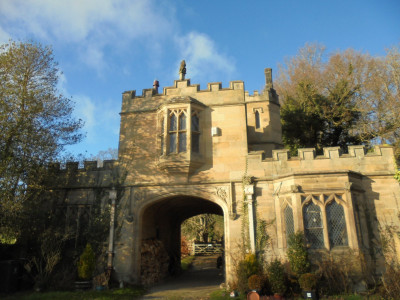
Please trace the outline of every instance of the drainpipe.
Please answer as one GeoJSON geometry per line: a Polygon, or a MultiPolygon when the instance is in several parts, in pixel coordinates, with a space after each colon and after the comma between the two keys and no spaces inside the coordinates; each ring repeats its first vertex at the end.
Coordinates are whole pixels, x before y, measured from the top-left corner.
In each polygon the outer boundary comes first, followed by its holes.
{"type": "Polygon", "coordinates": [[[249,234],[251,251],[254,255],[255,253],[255,229],[254,224],[255,224],[254,220],[253,199],[254,189],[254,185],[250,184],[249,185],[245,185],[245,189],[246,201],[248,206],[249,222],[249,234]]]}
{"type": "Polygon", "coordinates": [[[109,193],[109,197],[111,201],[110,222],[109,246],[108,249],[108,257],[107,266],[109,271],[112,271],[113,266],[114,238],[114,233],[115,213],[115,204],[117,196],[117,192],[114,187],[113,187],[111,191],[109,193]]]}

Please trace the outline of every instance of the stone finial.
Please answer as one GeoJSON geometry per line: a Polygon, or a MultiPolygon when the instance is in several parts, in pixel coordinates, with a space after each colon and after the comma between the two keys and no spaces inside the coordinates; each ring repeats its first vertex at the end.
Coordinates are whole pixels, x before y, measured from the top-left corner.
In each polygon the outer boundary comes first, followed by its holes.
{"type": "Polygon", "coordinates": [[[179,78],[180,80],[184,80],[185,79],[186,71],[186,64],[185,60],[182,60],[180,65],[179,74],[179,78]]]}
{"type": "Polygon", "coordinates": [[[266,90],[274,89],[273,88],[272,73],[272,69],[270,68],[265,68],[264,72],[265,72],[266,85],[265,86],[266,90]]]}

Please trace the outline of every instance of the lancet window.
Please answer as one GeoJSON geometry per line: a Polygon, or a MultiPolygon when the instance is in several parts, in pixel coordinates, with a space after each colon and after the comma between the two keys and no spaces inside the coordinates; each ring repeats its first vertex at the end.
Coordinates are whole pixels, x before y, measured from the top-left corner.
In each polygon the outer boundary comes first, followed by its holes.
{"type": "Polygon", "coordinates": [[[304,230],[306,238],[310,244],[311,248],[318,249],[324,247],[324,239],[323,230],[322,215],[320,207],[316,205],[311,201],[303,207],[304,230]]]}
{"type": "Polygon", "coordinates": [[[326,211],[328,228],[330,247],[340,246],[347,246],[348,244],[346,224],[343,206],[339,204],[335,201],[333,201],[326,206],[326,211]]]}
{"type": "Polygon", "coordinates": [[[192,113],[191,132],[191,148],[192,152],[197,153],[201,152],[200,151],[200,122],[197,110],[192,113]]]}
{"type": "Polygon", "coordinates": [[[260,114],[258,110],[256,110],[255,113],[255,128],[258,129],[260,128],[260,114]]]}
{"type": "Polygon", "coordinates": [[[291,206],[287,204],[283,211],[284,215],[285,226],[286,236],[286,240],[287,244],[290,236],[290,235],[294,234],[295,231],[294,226],[293,210],[291,206]]]}

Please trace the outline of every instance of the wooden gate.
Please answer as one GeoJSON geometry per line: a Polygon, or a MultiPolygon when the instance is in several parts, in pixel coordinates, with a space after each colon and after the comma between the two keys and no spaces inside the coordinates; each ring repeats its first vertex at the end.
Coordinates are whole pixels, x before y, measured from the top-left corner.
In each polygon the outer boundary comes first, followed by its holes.
{"type": "Polygon", "coordinates": [[[195,243],[197,242],[193,243],[193,249],[194,255],[210,255],[219,254],[223,253],[223,248],[222,244],[214,243],[195,243]]]}

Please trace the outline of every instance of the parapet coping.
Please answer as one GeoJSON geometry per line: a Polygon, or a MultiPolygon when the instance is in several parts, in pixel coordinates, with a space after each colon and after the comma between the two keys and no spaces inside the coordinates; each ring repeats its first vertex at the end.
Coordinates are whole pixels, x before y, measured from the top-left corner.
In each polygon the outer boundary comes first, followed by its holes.
{"type": "Polygon", "coordinates": [[[252,159],[257,159],[262,162],[281,161],[311,160],[335,159],[338,158],[357,158],[361,159],[365,157],[373,157],[387,155],[382,153],[382,149],[388,148],[391,149],[391,155],[393,155],[393,147],[391,146],[376,145],[373,152],[369,152],[367,153],[364,145],[353,145],[348,147],[348,153],[344,154],[340,147],[327,147],[323,148],[323,155],[316,155],[316,151],[315,148],[302,148],[298,149],[298,156],[291,157],[288,149],[284,149],[272,150],[272,157],[265,158],[265,153],[263,150],[259,151],[252,151],[248,153],[248,157],[252,159]]]}

